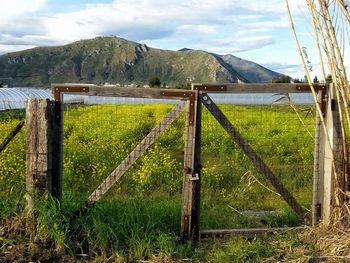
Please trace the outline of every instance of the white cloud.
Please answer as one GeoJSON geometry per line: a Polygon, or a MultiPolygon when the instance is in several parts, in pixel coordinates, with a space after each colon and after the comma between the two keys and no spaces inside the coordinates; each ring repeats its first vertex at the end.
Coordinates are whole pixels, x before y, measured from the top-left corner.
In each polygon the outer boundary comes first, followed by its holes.
{"type": "Polygon", "coordinates": [[[273,21],[262,21],[246,23],[242,23],[243,26],[250,29],[250,28],[255,29],[262,29],[269,30],[274,29],[289,28],[290,26],[290,24],[288,20],[284,17],[281,18],[281,19],[273,21]]]}
{"type": "MultiPolygon", "coordinates": [[[[302,64],[292,64],[276,62],[268,62],[270,63],[265,63],[262,65],[270,69],[284,74],[289,76],[293,78],[304,78],[305,74],[304,68],[302,64]]],[[[312,79],[313,77],[317,75],[319,79],[323,79],[322,78],[321,68],[319,64],[315,63],[316,64],[312,64],[312,69],[309,73],[312,79]]]]}
{"type": "MultiPolygon", "coordinates": [[[[71,12],[57,13],[53,10],[42,15],[39,11],[45,7],[46,0],[13,0],[6,1],[2,8],[7,15],[0,18],[0,45],[0,51],[13,49],[17,46],[50,45],[64,44],[77,40],[103,35],[117,35],[131,40],[152,43],[161,48],[178,48],[182,47],[199,48],[222,53],[237,52],[256,49],[273,44],[275,40],[274,31],[288,27],[285,10],[284,1],[278,0],[255,1],[247,0],[218,0],[214,2],[210,0],[191,0],[179,2],[178,0],[115,0],[110,3],[105,3],[82,5],[80,10],[71,12]]],[[[298,11],[303,0],[295,0],[291,1],[293,9],[298,11]]]]}
{"type": "Polygon", "coordinates": [[[4,45],[0,44],[0,55],[11,52],[14,52],[20,50],[36,47],[34,45],[30,46],[26,45],[4,45]]]}
{"type": "MultiPolygon", "coordinates": [[[[261,1],[237,0],[233,0],[234,3],[238,6],[243,6],[245,10],[249,11],[249,13],[262,14],[262,15],[271,14],[281,14],[286,15],[287,10],[286,12],[285,1],[283,0],[269,0],[261,1]]],[[[291,8],[294,13],[298,13],[302,12],[306,10],[305,0],[289,0],[289,4],[291,8]]]]}
{"type": "Polygon", "coordinates": [[[217,41],[212,41],[206,44],[206,46],[200,45],[196,48],[216,53],[222,54],[237,53],[246,51],[259,49],[265,46],[273,44],[275,42],[271,36],[264,35],[259,36],[250,36],[240,37],[233,40],[231,39],[224,39],[217,41]]]}
{"type": "Polygon", "coordinates": [[[11,18],[12,19],[15,19],[20,16],[29,14],[30,13],[36,12],[44,8],[46,3],[46,0],[29,0],[31,1],[25,0],[1,0],[0,5],[1,5],[1,9],[0,24],[3,22],[9,22],[11,18]]]}

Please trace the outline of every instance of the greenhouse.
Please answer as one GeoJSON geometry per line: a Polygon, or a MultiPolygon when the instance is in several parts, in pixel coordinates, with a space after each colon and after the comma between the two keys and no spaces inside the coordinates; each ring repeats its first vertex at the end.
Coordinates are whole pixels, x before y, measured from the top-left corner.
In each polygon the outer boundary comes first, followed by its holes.
{"type": "Polygon", "coordinates": [[[22,109],[26,107],[26,103],[28,99],[33,98],[52,99],[51,91],[49,90],[30,88],[0,88],[0,111],[14,109],[22,109]]]}
{"type": "MultiPolygon", "coordinates": [[[[0,88],[0,111],[15,109],[25,109],[27,100],[32,98],[53,99],[50,89],[26,88],[0,88]]],[[[287,101],[279,99],[284,96],[280,94],[265,94],[246,94],[212,94],[211,96],[215,101],[216,103],[225,104],[248,105],[267,105],[275,103],[277,101],[282,104],[287,101]]],[[[64,103],[73,103],[96,104],[141,104],[174,103],[177,101],[171,100],[162,100],[142,98],[131,98],[109,97],[83,96],[83,95],[64,94],[64,103]]],[[[290,97],[294,104],[304,105],[313,104],[312,94],[300,93],[302,94],[291,94],[290,97]]]]}
{"type": "MultiPolygon", "coordinates": [[[[26,88],[20,88],[0,88],[0,111],[15,109],[25,109],[28,99],[35,99],[33,98],[42,99],[48,99],[52,100],[53,98],[52,94],[50,89],[26,88]]],[[[82,103],[87,100],[86,96],[68,95],[64,95],[64,103],[82,103]]]]}

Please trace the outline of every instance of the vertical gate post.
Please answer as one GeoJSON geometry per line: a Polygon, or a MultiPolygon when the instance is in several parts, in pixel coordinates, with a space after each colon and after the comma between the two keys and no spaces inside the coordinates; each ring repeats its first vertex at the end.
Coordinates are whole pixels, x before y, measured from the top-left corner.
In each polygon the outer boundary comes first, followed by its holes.
{"type": "Polygon", "coordinates": [[[60,199],[61,194],[62,157],[61,134],[62,130],[61,111],[61,106],[54,103],[46,99],[32,99],[28,101],[26,116],[26,124],[27,128],[26,143],[26,169],[27,209],[30,213],[35,206],[35,196],[44,196],[47,192],[60,199]]]}
{"type": "Polygon", "coordinates": [[[184,155],[184,173],[183,178],[182,201],[181,233],[182,240],[194,239],[192,240],[198,240],[199,236],[200,220],[200,189],[201,167],[201,100],[197,91],[196,93],[196,100],[188,102],[189,106],[189,109],[187,113],[186,124],[186,135],[184,155]],[[194,120],[192,124],[190,122],[191,117],[189,115],[194,113],[193,120],[194,120]]]}
{"type": "MultiPolygon", "coordinates": [[[[323,195],[324,167],[324,163],[323,161],[324,157],[325,143],[324,145],[325,139],[325,133],[323,128],[321,124],[321,118],[318,111],[316,111],[315,120],[315,134],[314,159],[313,182],[313,193],[312,216],[312,225],[316,225],[320,221],[322,216],[323,200],[323,195]]],[[[324,109],[323,116],[324,117],[326,116],[326,112],[324,108],[320,106],[327,103],[326,98],[326,91],[324,90],[318,92],[317,101],[321,109],[324,109]]]]}
{"type": "Polygon", "coordinates": [[[52,148],[51,153],[52,151],[52,167],[50,188],[49,191],[53,197],[61,199],[62,195],[62,184],[63,162],[63,118],[62,116],[63,112],[62,101],[51,101],[51,125],[50,129],[51,137],[51,141],[50,145],[52,148]]]}
{"type": "MultiPolygon", "coordinates": [[[[336,204],[336,193],[335,189],[337,180],[338,182],[338,186],[342,188],[344,183],[343,179],[344,175],[343,148],[342,136],[338,104],[335,87],[330,85],[327,91],[327,104],[324,118],[328,137],[321,125],[318,138],[319,142],[318,151],[318,167],[314,166],[314,182],[313,209],[315,218],[313,220],[314,223],[321,222],[326,225],[330,223],[333,210],[336,204]],[[318,190],[318,194],[314,192],[318,190]]],[[[316,140],[317,138],[317,132],[316,134],[316,140]]]]}

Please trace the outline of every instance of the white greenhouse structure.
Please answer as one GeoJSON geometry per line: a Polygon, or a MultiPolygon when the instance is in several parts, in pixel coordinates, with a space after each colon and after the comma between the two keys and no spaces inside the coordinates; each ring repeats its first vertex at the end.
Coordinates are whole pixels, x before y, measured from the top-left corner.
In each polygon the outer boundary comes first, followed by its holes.
{"type": "MultiPolygon", "coordinates": [[[[28,100],[32,98],[53,99],[52,94],[50,89],[28,88],[17,88],[0,88],[0,111],[15,109],[24,109],[28,100]]],[[[153,99],[131,98],[98,97],[68,94],[70,95],[64,95],[64,103],[73,103],[96,104],[142,104],[165,103],[177,103],[173,100],[159,100],[153,99]]],[[[281,97],[281,94],[258,94],[211,94],[212,99],[217,103],[243,105],[257,105],[272,104],[281,97]]],[[[290,94],[290,97],[295,104],[313,104],[313,102],[311,94],[290,94]]]]}
{"type": "Polygon", "coordinates": [[[46,99],[44,98],[51,99],[52,97],[51,92],[49,89],[45,90],[46,89],[24,88],[0,88],[0,111],[14,109],[22,109],[26,107],[26,103],[28,99],[33,98],[41,98],[46,99]]]}
{"type": "MultiPolygon", "coordinates": [[[[30,99],[36,98],[41,99],[48,99],[52,100],[53,98],[52,93],[50,89],[28,88],[0,88],[0,111],[15,109],[22,109],[26,108],[26,104],[29,98],[30,99]]],[[[85,98],[83,96],[65,95],[63,100],[67,103],[83,103],[85,98]]]]}

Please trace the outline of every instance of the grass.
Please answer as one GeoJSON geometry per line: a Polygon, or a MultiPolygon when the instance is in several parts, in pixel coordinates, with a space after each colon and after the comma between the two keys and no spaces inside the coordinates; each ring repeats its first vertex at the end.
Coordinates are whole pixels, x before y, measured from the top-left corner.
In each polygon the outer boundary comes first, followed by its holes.
{"type": "MultiPolygon", "coordinates": [[[[27,244],[26,251],[38,246],[52,248],[57,252],[70,255],[87,254],[90,258],[101,259],[112,258],[116,261],[155,260],[171,260],[190,258],[196,261],[227,262],[257,261],[278,255],[279,247],[286,235],[282,235],[274,239],[270,237],[255,240],[235,239],[224,241],[201,242],[197,244],[181,243],[178,239],[180,227],[184,116],[180,118],[109,192],[106,197],[80,217],[75,214],[76,210],[83,205],[87,197],[109,173],[157,123],[171,109],[171,105],[100,105],[96,106],[71,106],[65,110],[64,121],[64,197],[61,203],[48,199],[43,200],[37,208],[39,219],[34,240],[26,238],[14,242],[27,244]]],[[[296,226],[300,223],[295,215],[278,196],[259,184],[256,180],[267,187],[272,188],[208,113],[204,109],[203,114],[202,154],[203,158],[201,224],[202,229],[221,228],[296,226]],[[275,210],[275,212],[259,218],[246,216],[236,213],[232,208],[239,210],[275,210]],[[242,176],[248,172],[251,176],[242,176]]],[[[310,207],[312,184],[313,141],[305,131],[291,108],[279,106],[242,106],[220,105],[225,113],[287,187],[305,207],[310,207]]],[[[24,205],[25,179],[25,129],[17,137],[0,156],[0,218],[5,221],[22,213],[24,205]]],[[[24,116],[23,111],[0,113],[0,141],[24,116]]],[[[313,132],[313,118],[311,113],[304,120],[308,128],[313,132]]],[[[0,244],[5,249],[10,236],[5,234],[5,238],[0,244]]],[[[306,106],[299,110],[308,110],[306,106]]]]}

